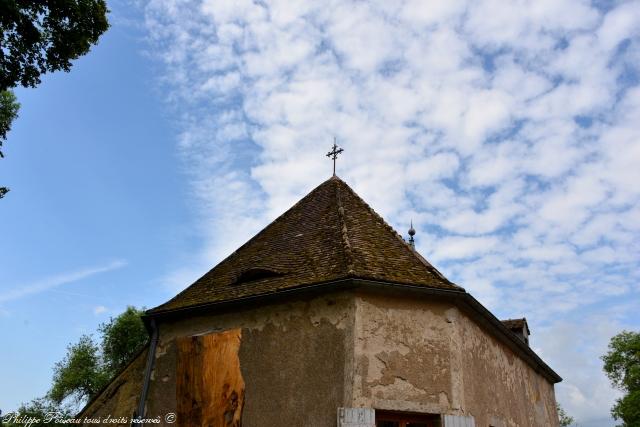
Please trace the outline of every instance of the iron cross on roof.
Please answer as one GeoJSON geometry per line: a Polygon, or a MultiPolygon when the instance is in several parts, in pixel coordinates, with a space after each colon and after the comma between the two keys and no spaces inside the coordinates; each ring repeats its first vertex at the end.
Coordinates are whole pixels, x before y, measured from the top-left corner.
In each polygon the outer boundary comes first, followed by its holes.
{"type": "Polygon", "coordinates": [[[333,160],[333,174],[335,177],[336,173],[336,160],[338,155],[344,151],[342,148],[337,149],[339,148],[338,147],[336,143],[336,139],[334,136],[334,143],[331,151],[325,155],[333,160]]]}

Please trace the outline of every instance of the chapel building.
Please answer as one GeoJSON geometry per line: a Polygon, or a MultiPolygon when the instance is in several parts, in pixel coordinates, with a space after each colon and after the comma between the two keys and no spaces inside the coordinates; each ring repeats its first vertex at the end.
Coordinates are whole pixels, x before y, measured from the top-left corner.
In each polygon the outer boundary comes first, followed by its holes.
{"type": "Polygon", "coordinates": [[[530,331],[524,318],[501,322],[463,288],[451,282],[406,242],[341,179],[333,175],[180,294],[146,313],[145,320],[151,336],[149,345],[82,411],[81,417],[117,416],[159,419],[161,425],[231,427],[558,427],[554,384],[562,380],[529,346],[530,331]]]}

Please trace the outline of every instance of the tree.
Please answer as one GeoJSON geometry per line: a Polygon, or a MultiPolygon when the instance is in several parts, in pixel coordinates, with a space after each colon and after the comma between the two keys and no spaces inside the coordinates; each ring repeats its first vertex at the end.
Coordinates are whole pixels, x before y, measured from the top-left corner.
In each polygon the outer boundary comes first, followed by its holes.
{"type": "MultiPolygon", "coordinates": [[[[19,105],[10,89],[20,85],[24,87],[34,87],[39,84],[41,75],[50,72],[61,70],[68,72],[71,68],[71,61],[87,53],[109,26],[107,18],[108,9],[104,0],[41,0],[35,1],[13,0],[0,0],[0,148],[13,121],[17,116],[19,105]]],[[[0,187],[0,199],[9,191],[6,187],[0,187]]]]}
{"type": "Polygon", "coordinates": [[[23,427],[28,423],[24,421],[28,419],[34,420],[35,419],[39,420],[38,426],[52,427],[67,426],[70,424],[62,421],[73,417],[72,411],[67,407],[57,405],[47,398],[39,398],[33,400],[27,404],[23,404],[13,413],[2,415],[2,427],[23,427]]]}
{"type": "MultiPolygon", "coordinates": [[[[16,100],[15,95],[10,91],[6,90],[0,92],[0,158],[4,157],[2,150],[2,143],[6,140],[6,136],[10,129],[13,121],[17,116],[20,105],[16,100]]],[[[5,187],[0,187],[0,198],[2,198],[9,190],[5,187]]]]}
{"type": "Polygon", "coordinates": [[[48,396],[56,403],[60,403],[67,398],[71,397],[77,402],[90,398],[105,386],[109,379],[108,371],[104,368],[98,348],[89,335],[83,335],[77,344],[68,346],[67,354],[63,360],[56,363],[54,370],[53,385],[48,396]]]}
{"type": "Polygon", "coordinates": [[[574,418],[568,415],[558,402],[556,404],[560,427],[567,427],[573,424],[574,422],[574,418]]]}
{"type": "Polygon", "coordinates": [[[129,305],[126,310],[115,319],[111,319],[109,323],[102,324],[99,329],[102,334],[102,351],[106,365],[110,372],[114,374],[125,366],[147,341],[148,337],[148,333],[141,319],[144,312],[129,305]]]}
{"type": "Polygon", "coordinates": [[[611,338],[608,353],[602,357],[604,364],[604,371],[614,386],[625,393],[623,397],[617,400],[611,412],[615,419],[623,421],[622,427],[640,427],[640,332],[623,331],[611,338]]]}
{"type": "Polygon", "coordinates": [[[15,412],[8,414],[0,414],[0,427],[24,427],[26,418],[42,420],[37,424],[49,427],[69,425],[68,419],[73,417],[75,406],[94,397],[98,393],[120,372],[146,344],[148,335],[141,317],[144,313],[144,308],[139,310],[129,305],[124,312],[100,326],[101,339],[98,345],[89,335],[83,335],[76,344],[69,345],[64,359],[55,364],[52,387],[45,397],[35,399],[26,404],[22,404],[15,412]]]}
{"type": "Polygon", "coordinates": [[[130,306],[120,315],[99,327],[102,337],[99,345],[89,336],[83,335],[77,343],[68,347],[66,357],[54,366],[54,374],[52,387],[47,396],[56,404],[60,404],[67,399],[72,399],[76,404],[94,397],[121,369],[125,367],[147,342],[148,336],[141,318],[143,311],[130,306]]]}
{"type": "Polygon", "coordinates": [[[35,1],[3,0],[0,16],[0,79],[0,90],[3,91],[16,86],[34,87],[39,83],[41,74],[60,70],[69,71],[71,67],[71,61],[87,53],[90,48],[109,27],[107,16],[108,10],[104,0],[43,0],[35,1]]]}
{"type": "Polygon", "coordinates": [[[4,157],[4,156],[1,150],[3,140],[5,140],[6,136],[10,129],[12,121],[16,118],[20,106],[16,99],[15,95],[10,91],[2,91],[0,94],[0,157],[4,157]]]}

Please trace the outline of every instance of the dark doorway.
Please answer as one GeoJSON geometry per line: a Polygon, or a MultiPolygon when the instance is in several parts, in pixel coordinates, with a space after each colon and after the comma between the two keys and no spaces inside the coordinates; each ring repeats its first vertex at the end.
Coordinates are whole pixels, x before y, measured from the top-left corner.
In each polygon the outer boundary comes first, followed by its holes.
{"type": "Polygon", "coordinates": [[[441,417],[437,414],[427,414],[405,413],[400,412],[376,410],[376,427],[441,427],[441,417]]]}

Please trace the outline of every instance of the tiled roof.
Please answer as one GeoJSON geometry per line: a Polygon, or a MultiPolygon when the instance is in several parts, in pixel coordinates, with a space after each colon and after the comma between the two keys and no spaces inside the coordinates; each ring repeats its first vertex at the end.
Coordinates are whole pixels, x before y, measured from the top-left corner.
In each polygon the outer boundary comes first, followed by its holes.
{"type": "Polygon", "coordinates": [[[190,286],[168,302],[149,311],[153,313],[253,296],[270,294],[297,287],[349,278],[356,278],[461,291],[465,291],[448,280],[415,251],[341,179],[334,176],[317,187],[286,212],[190,286]]]}

